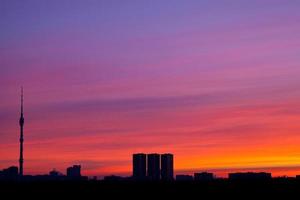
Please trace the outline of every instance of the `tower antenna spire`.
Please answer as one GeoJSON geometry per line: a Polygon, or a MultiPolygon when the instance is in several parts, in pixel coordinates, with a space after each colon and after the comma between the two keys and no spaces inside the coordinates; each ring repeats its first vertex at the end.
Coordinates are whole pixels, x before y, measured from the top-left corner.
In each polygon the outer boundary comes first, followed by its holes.
{"type": "Polygon", "coordinates": [[[23,115],[23,85],[21,88],[21,115],[23,115]]]}
{"type": "Polygon", "coordinates": [[[19,120],[20,130],[20,149],[19,166],[19,175],[22,176],[23,176],[23,161],[24,163],[23,154],[23,144],[24,140],[23,135],[24,119],[23,112],[23,87],[21,87],[21,115],[19,120]]]}

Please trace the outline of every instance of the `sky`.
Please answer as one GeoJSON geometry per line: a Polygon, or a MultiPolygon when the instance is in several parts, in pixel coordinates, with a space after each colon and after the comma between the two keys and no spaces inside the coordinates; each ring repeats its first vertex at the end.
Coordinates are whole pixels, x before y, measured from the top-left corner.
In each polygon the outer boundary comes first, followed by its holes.
{"type": "Polygon", "coordinates": [[[300,173],[300,1],[288,0],[164,0],[96,0],[0,0],[0,169],[13,165],[18,166],[19,144],[20,88],[24,86],[24,174],[45,174],[54,168],[64,173],[67,166],[75,164],[82,164],[82,174],[90,176],[121,175],[131,175],[131,161],[133,153],[169,152],[174,154],[176,174],[209,171],[221,176],[234,171],[270,171],[275,176],[294,176],[300,173]]]}

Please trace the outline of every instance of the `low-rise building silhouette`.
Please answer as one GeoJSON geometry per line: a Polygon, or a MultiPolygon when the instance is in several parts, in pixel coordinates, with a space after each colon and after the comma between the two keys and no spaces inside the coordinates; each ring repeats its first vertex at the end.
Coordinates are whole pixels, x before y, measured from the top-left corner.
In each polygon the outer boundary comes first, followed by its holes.
{"type": "Polygon", "coordinates": [[[132,160],[133,168],[133,179],[136,180],[145,180],[146,178],[146,154],[140,153],[136,154],[133,154],[133,162],[132,160]]]}
{"type": "Polygon", "coordinates": [[[19,174],[18,169],[19,168],[15,166],[11,166],[11,167],[4,169],[1,171],[0,172],[0,180],[13,180],[17,179],[19,174]]]}
{"type": "Polygon", "coordinates": [[[194,180],[197,181],[210,181],[214,179],[214,175],[213,173],[203,172],[201,173],[195,173],[194,176],[194,180]]]}
{"type": "Polygon", "coordinates": [[[174,169],[173,154],[169,154],[170,153],[166,154],[162,154],[161,157],[161,179],[164,180],[172,180],[174,179],[173,175],[174,177],[174,169]]]}
{"type": "Polygon", "coordinates": [[[271,173],[261,172],[255,173],[257,172],[246,172],[244,173],[229,173],[229,179],[232,180],[267,180],[272,179],[272,177],[271,173]]]}
{"type": "Polygon", "coordinates": [[[54,169],[53,170],[49,172],[49,176],[54,177],[65,176],[63,174],[58,171],[54,169]]]}
{"type": "Polygon", "coordinates": [[[130,177],[125,177],[113,175],[109,175],[111,176],[105,176],[103,180],[105,181],[109,181],[113,182],[118,181],[127,181],[131,180],[130,177]]]}
{"type": "Polygon", "coordinates": [[[176,181],[193,181],[194,180],[193,176],[189,175],[176,175],[176,181]]]}
{"type": "Polygon", "coordinates": [[[72,178],[80,178],[81,176],[81,166],[79,165],[74,165],[72,166],[67,168],[66,173],[67,171],[67,177],[72,178]]]}

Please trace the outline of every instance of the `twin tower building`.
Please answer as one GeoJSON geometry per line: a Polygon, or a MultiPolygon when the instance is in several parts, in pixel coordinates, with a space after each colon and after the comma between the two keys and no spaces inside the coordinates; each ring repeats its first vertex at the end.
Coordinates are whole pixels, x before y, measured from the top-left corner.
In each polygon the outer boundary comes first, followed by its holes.
{"type": "Polygon", "coordinates": [[[168,181],[169,180],[173,180],[174,173],[174,169],[173,154],[155,154],[157,153],[149,154],[140,153],[136,154],[133,154],[133,178],[136,180],[154,180],[152,181],[164,180],[168,181]]]}

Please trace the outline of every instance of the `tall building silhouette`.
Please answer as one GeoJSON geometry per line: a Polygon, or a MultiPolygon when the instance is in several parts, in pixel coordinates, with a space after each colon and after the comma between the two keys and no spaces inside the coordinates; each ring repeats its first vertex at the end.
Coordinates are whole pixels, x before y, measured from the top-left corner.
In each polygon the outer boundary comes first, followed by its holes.
{"type": "Polygon", "coordinates": [[[148,154],[147,167],[148,165],[147,170],[147,174],[149,179],[152,180],[160,180],[160,155],[155,153],[153,154],[148,154]]]}
{"type": "Polygon", "coordinates": [[[173,180],[174,172],[174,171],[173,154],[162,154],[161,157],[161,179],[164,180],[173,180]]]}
{"type": "Polygon", "coordinates": [[[133,178],[136,180],[144,180],[146,177],[146,154],[140,153],[136,154],[133,154],[133,178]]]}
{"type": "Polygon", "coordinates": [[[23,154],[23,144],[24,140],[23,135],[24,119],[23,112],[23,86],[21,89],[21,115],[19,120],[20,130],[20,149],[19,166],[19,175],[22,176],[23,176],[23,161],[24,163],[23,154]]]}

